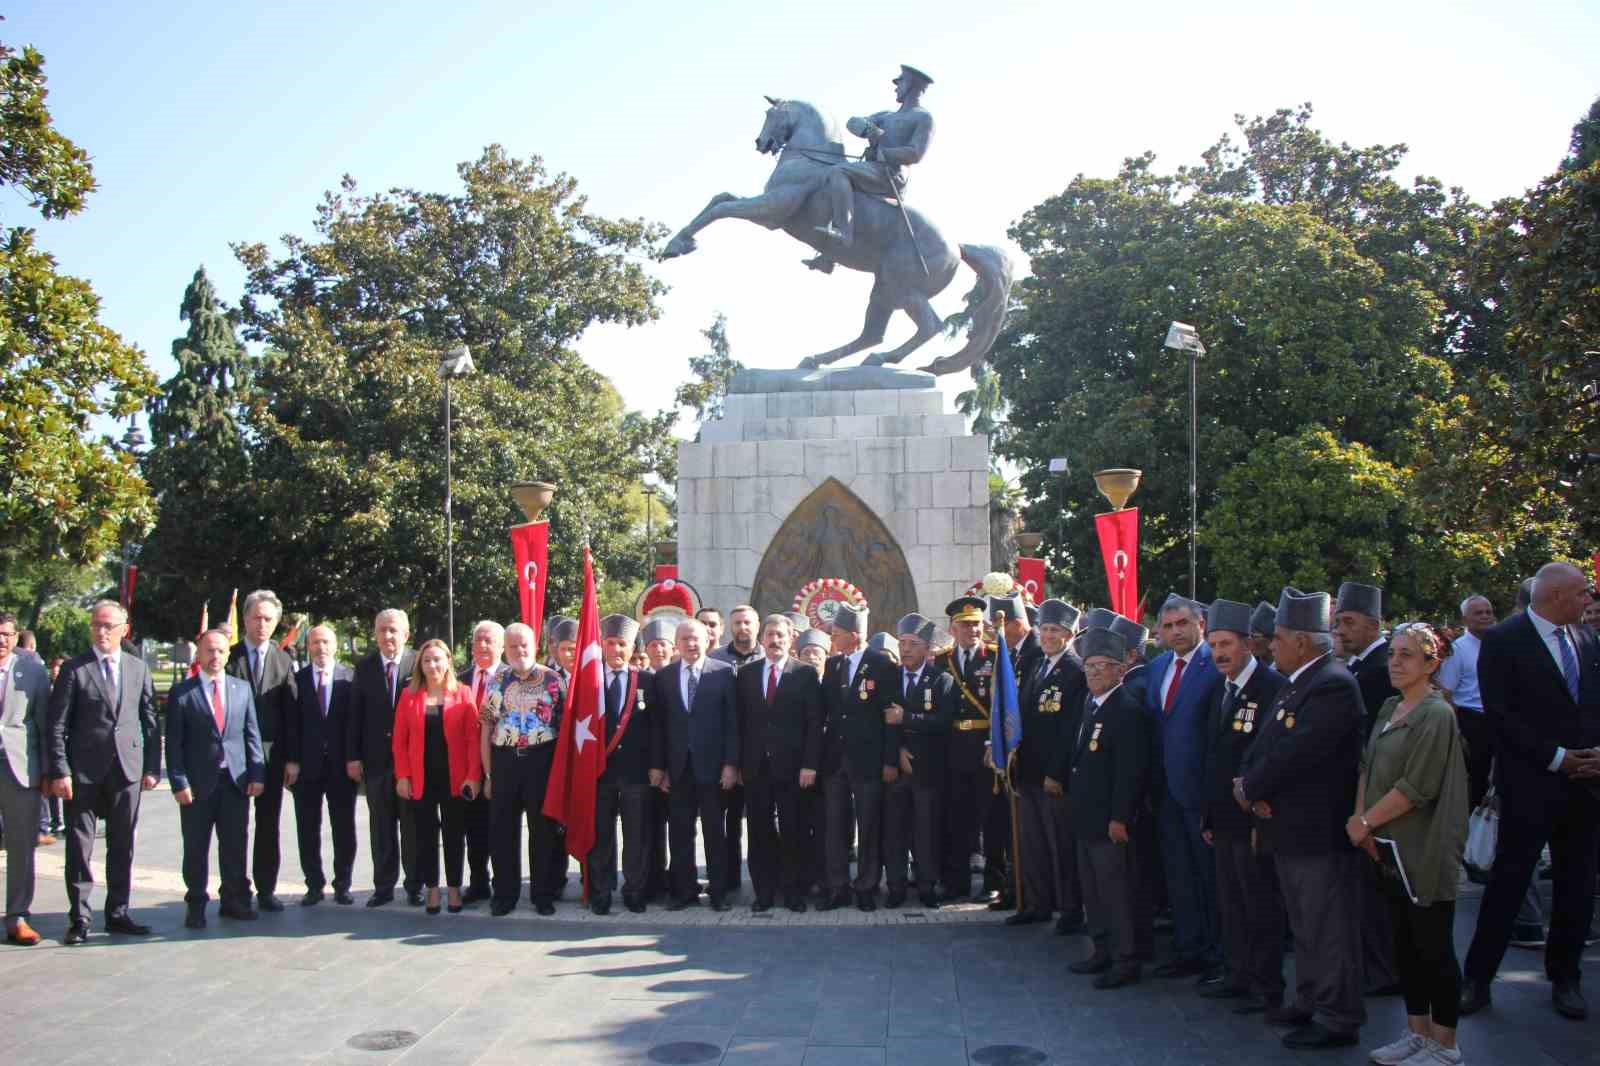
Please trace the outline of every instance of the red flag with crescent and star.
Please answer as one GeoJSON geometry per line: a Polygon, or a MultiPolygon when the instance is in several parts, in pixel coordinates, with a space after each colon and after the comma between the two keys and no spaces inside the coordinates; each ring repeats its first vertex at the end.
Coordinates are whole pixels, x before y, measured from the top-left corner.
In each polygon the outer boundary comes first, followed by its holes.
{"type": "Polygon", "coordinates": [[[1138,560],[1139,513],[1137,508],[1125,508],[1118,511],[1096,514],[1095,523],[1107,576],[1111,610],[1135,621],[1139,621],[1138,560]]]}
{"type": "Polygon", "coordinates": [[[521,621],[530,627],[536,635],[540,634],[544,609],[549,527],[547,520],[510,527],[510,533],[517,579],[521,621]]]}
{"type": "Polygon", "coordinates": [[[606,765],[602,659],[597,601],[591,553],[586,546],[584,553],[584,594],[579,618],[575,669],[567,693],[561,728],[542,812],[565,826],[566,852],[584,863],[596,839],[596,782],[606,765]]]}

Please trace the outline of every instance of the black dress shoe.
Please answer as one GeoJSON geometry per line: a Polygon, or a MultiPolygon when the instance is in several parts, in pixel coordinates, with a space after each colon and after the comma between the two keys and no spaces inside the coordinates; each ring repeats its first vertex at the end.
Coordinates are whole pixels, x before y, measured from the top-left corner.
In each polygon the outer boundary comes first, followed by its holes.
{"type": "Polygon", "coordinates": [[[591,913],[597,916],[607,916],[610,912],[612,899],[608,896],[598,896],[590,901],[590,907],[591,913]]]}
{"type": "Polygon", "coordinates": [[[463,906],[490,899],[492,894],[489,889],[478,886],[469,886],[461,895],[463,906]]]}
{"type": "Polygon", "coordinates": [[[937,910],[940,905],[940,901],[939,896],[935,893],[930,891],[919,894],[919,901],[922,907],[929,910],[937,910]]]}
{"type": "Polygon", "coordinates": [[[1007,926],[1020,926],[1050,921],[1049,916],[1030,911],[1020,911],[1007,917],[1003,923],[1007,926]]]}
{"type": "Polygon", "coordinates": [[[368,908],[376,908],[387,904],[393,901],[395,894],[391,891],[375,891],[369,898],[365,905],[368,908]]]}
{"type": "Polygon", "coordinates": [[[1317,1023],[1313,1022],[1284,1034],[1282,1041],[1284,1046],[1293,1049],[1317,1049],[1353,1046],[1357,1041],[1357,1033],[1339,1033],[1328,1029],[1317,1023]]]}
{"type": "Polygon", "coordinates": [[[1249,988],[1232,985],[1224,981],[1220,981],[1215,983],[1202,986],[1197,993],[1200,997],[1210,999],[1238,999],[1249,995],[1249,988]]]}
{"type": "Polygon", "coordinates": [[[897,909],[905,903],[907,896],[905,889],[892,889],[887,892],[884,906],[888,909],[897,909]]]}
{"type": "Polygon", "coordinates": [[[517,905],[517,900],[491,900],[490,914],[494,917],[502,917],[508,915],[514,910],[517,905]]]}
{"type": "Polygon", "coordinates": [[[731,904],[725,896],[719,894],[710,897],[710,909],[716,912],[726,912],[731,910],[731,904]]]}
{"type": "Polygon", "coordinates": [[[542,916],[552,916],[555,912],[555,907],[553,901],[546,899],[541,899],[535,902],[534,906],[537,913],[542,916]]]}
{"type": "Polygon", "coordinates": [[[333,897],[335,903],[344,906],[349,906],[354,904],[354,898],[348,890],[335,890],[333,897]]]}
{"type": "Polygon", "coordinates": [[[877,906],[875,893],[871,892],[857,892],[855,900],[857,909],[862,912],[871,912],[875,911],[877,906]]]}
{"type": "Polygon", "coordinates": [[[1270,1008],[1265,1012],[1264,1020],[1269,1026],[1299,1029],[1311,1023],[1311,1015],[1292,1005],[1283,1005],[1270,1008]]]}
{"type": "Polygon", "coordinates": [[[643,900],[636,897],[630,897],[624,896],[624,903],[625,909],[632,913],[645,913],[647,908],[643,900]]]}
{"type": "Polygon", "coordinates": [[[1552,990],[1552,1002],[1557,1013],[1566,1018],[1573,1020],[1584,1020],[1587,1015],[1586,1003],[1577,980],[1564,979],[1553,983],[1552,990]]]}
{"type": "Polygon", "coordinates": [[[219,907],[219,917],[235,920],[253,921],[258,919],[258,913],[246,904],[225,903],[219,907]]]}
{"type": "Polygon", "coordinates": [[[1083,932],[1086,926],[1082,914],[1063,914],[1056,919],[1054,930],[1056,935],[1073,935],[1083,932]]]}
{"type": "Polygon", "coordinates": [[[150,926],[136,922],[126,913],[108,916],[105,921],[106,932],[125,935],[142,936],[150,934],[151,930],[150,926]]]}
{"type": "Polygon", "coordinates": [[[824,895],[817,905],[818,912],[826,912],[834,910],[838,908],[848,901],[844,893],[834,893],[824,895]]]}
{"type": "Polygon", "coordinates": [[[1178,978],[1197,975],[1206,971],[1206,965],[1196,960],[1172,959],[1155,967],[1152,972],[1153,976],[1165,979],[1178,978]]]}
{"type": "Polygon", "coordinates": [[[1092,984],[1095,989],[1102,990],[1111,990],[1140,982],[1141,976],[1140,967],[1134,966],[1124,966],[1108,970],[1096,977],[1092,984]]]}
{"type": "Polygon", "coordinates": [[[64,946],[76,946],[85,943],[89,937],[89,925],[87,921],[77,921],[70,925],[63,939],[64,946]]]}
{"type": "Polygon", "coordinates": [[[411,890],[406,893],[407,902],[410,906],[419,907],[425,905],[425,896],[420,888],[415,890],[411,890]]]}
{"type": "Polygon", "coordinates": [[[1462,981],[1462,990],[1458,1007],[1460,1015],[1470,1015],[1490,1005],[1491,1001],[1490,983],[1467,978],[1462,981]]]}
{"type": "Polygon", "coordinates": [[[758,899],[752,902],[749,909],[752,914],[760,914],[769,912],[772,907],[772,903],[758,899]]]}
{"type": "Polygon", "coordinates": [[[800,913],[805,913],[807,909],[807,902],[803,896],[791,896],[786,899],[785,905],[791,912],[800,913]]]}
{"type": "Polygon", "coordinates": [[[258,895],[258,908],[262,911],[273,913],[280,912],[285,909],[281,901],[272,893],[263,893],[258,895]]]}
{"type": "Polygon", "coordinates": [[[1266,1012],[1270,1007],[1264,997],[1256,993],[1248,993],[1238,1001],[1231,1009],[1233,1014],[1248,1015],[1266,1012]]]}
{"type": "Polygon", "coordinates": [[[322,889],[316,889],[314,890],[309,890],[303,895],[299,901],[299,905],[303,907],[308,907],[320,904],[324,898],[325,894],[322,889]]]}
{"type": "Polygon", "coordinates": [[[692,899],[678,897],[673,897],[666,905],[666,910],[670,912],[678,912],[686,909],[691,906],[698,905],[698,898],[692,899]]]}
{"type": "Polygon", "coordinates": [[[1069,964],[1068,968],[1070,972],[1081,975],[1087,975],[1102,974],[1110,970],[1112,963],[1109,955],[1101,951],[1097,950],[1088,958],[1069,964]]]}
{"type": "Polygon", "coordinates": [[[186,928],[195,929],[202,929],[206,927],[207,921],[203,907],[189,907],[186,913],[184,924],[186,928]]]}

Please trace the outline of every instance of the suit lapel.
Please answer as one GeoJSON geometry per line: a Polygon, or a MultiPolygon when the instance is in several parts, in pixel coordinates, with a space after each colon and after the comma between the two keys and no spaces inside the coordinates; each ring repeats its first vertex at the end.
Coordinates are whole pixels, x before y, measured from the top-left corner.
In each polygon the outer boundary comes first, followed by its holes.
{"type": "MultiPolygon", "coordinates": [[[[1559,687],[1563,693],[1567,693],[1565,677],[1547,642],[1542,638],[1529,616],[1525,613],[1520,616],[1520,624],[1524,631],[1526,640],[1536,651],[1535,657],[1547,671],[1549,676],[1559,687]]],[[[1580,657],[1580,680],[1582,675],[1582,661],[1580,657]]]]}

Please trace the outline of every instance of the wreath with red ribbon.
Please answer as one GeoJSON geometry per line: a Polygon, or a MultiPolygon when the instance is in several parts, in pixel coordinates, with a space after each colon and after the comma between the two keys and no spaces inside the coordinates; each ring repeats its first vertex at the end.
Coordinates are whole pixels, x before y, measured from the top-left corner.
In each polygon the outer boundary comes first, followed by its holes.
{"type": "Polygon", "coordinates": [[[867,608],[866,596],[855,586],[841,578],[820,578],[812,581],[803,586],[795,596],[792,609],[805,615],[812,626],[818,628],[831,625],[841,605],[848,605],[858,610],[867,608]]]}

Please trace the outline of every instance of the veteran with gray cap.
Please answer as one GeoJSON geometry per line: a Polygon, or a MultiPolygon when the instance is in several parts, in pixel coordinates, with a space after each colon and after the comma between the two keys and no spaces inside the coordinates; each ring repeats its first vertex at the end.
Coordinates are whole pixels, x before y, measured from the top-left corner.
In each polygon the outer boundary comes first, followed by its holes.
{"type": "Polygon", "coordinates": [[[596,784],[596,837],[588,857],[588,889],[590,910],[597,915],[608,914],[617,885],[617,822],[621,822],[623,904],[632,913],[644,912],[652,844],[653,791],[649,778],[652,732],[647,703],[648,678],[629,665],[629,656],[641,626],[628,615],[612,614],[600,619],[604,728],[597,740],[606,745],[606,765],[596,784]]]}
{"type": "Polygon", "coordinates": [[[1382,632],[1383,589],[1347,580],[1341,585],[1335,601],[1332,630],[1339,652],[1346,657],[1346,666],[1355,677],[1361,690],[1365,709],[1364,736],[1369,735],[1379,710],[1385,701],[1398,693],[1390,681],[1388,671],[1389,645],[1382,632]]]}
{"type": "Polygon", "coordinates": [[[1295,945],[1298,984],[1294,1002],[1266,1015],[1269,1023],[1295,1027],[1284,1038],[1285,1046],[1297,1049],[1355,1045],[1365,1018],[1361,979],[1360,864],[1369,860],[1350,846],[1344,829],[1354,805],[1362,742],[1363,709],[1359,687],[1350,672],[1333,657],[1330,596],[1285,587],[1276,608],[1275,665],[1289,680],[1267,710],[1234,784],[1234,799],[1255,816],[1261,845],[1272,855],[1295,945]]]}
{"type": "Polygon", "coordinates": [[[1248,640],[1251,651],[1261,665],[1272,667],[1270,643],[1274,633],[1276,612],[1274,604],[1262,600],[1256,606],[1251,616],[1248,640]]]}
{"type": "Polygon", "coordinates": [[[891,720],[898,720],[902,729],[898,779],[886,788],[884,843],[888,893],[885,905],[892,909],[905,902],[908,890],[908,854],[915,858],[918,894],[923,907],[936,908],[939,903],[935,887],[941,864],[942,803],[947,770],[949,738],[958,699],[952,677],[931,666],[930,646],[938,627],[919,613],[909,613],[897,622],[899,668],[896,701],[900,710],[890,709],[891,720]]]}

